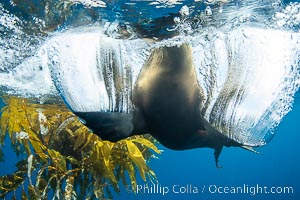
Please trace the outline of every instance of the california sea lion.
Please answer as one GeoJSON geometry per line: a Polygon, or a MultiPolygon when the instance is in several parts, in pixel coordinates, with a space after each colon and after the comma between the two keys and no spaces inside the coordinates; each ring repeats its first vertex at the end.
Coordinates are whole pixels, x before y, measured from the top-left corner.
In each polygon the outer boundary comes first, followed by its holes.
{"type": "Polygon", "coordinates": [[[204,98],[200,87],[197,81],[196,72],[193,62],[191,50],[189,46],[185,44],[180,46],[167,47],[163,47],[153,50],[148,60],[143,67],[140,73],[134,88],[132,100],[134,108],[132,113],[104,112],[81,113],[75,112],[78,116],[86,121],[86,125],[102,138],[112,141],[117,141],[132,135],[149,133],[157,139],[162,144],[168,148],[175,150],[185,150],[189,149],[207,147],[215,149],[216,165],[223,146],[241,146],[241,145],[221,134],[208,124],[208,123],[201,115],[200,108],[204,98]]]}
{"type": "Polygon", "coordinates": [[[137,81],[133,96],[133,103],[138,109],[144,121],[145,126],[145,130],[155,137],[159,142],[168,148],[175,150],[183,150],[197,148],[207,147],[215,149],[216,165],[223,146],[243,146],[221,134],[208,124],[208,123],[201,115],[200,108],[204,98],[200,87],[197,81],[195,68],[193,62],[191,48],[185,44],[179,47],[175,46],[171,47],[164,47],[154,50],[142,70],[137,81]]]}

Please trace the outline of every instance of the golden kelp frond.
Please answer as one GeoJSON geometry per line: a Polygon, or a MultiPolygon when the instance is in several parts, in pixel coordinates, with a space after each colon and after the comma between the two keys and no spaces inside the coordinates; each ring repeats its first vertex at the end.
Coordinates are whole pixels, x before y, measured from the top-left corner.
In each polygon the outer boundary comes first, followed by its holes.
{"type": "Polygon", "coordinates": [[[19,185],[23,183],[27,173],[27,168],[25,163],[24,160],[17,163],[18,170],[13,174],[8,175],[0,177],[0,192],[1,190],[0,197],[2,199],[8,193],[10,192],[18,189],[19,185]]]}
{"type": "MultiPolygon", "coordinates": [[[[130,184],[132,188],[136,188],[136,173],[138,171],[143,180],[156,181],[155,173],[151,170],[147,164],[150,158],[154,157],[153,152],[159,154],[160,152],[155,145],[157,143],[155,139],[148,135],[140,136],[134,136],[115,143],[101,140],[98,136],[94,134],[78,120],[76,116],[72,113],[63,105],[38,104],[30,103],[27,99],[23,99],[14,97],[7,97],[3,99],[6,105],[3,109],[0,121],[1,125],[0,142],[2,145],[4,136],[7,132],[17,154],[25,153],[28,157],[26,164],[26,173],[19,175],[11,175],[15,178],[19,178],[11,188],[5,187],[0,188],[0,195],[5,196],[8,192],[13,191],[20,187],[24,188],[25,182],[29,187],[21,193],[33,199],[47,199],[48,194],[51,190],[57,199],[83,199],[88,198],[90,199],[107,197],[112,198],[112,189],[119,194],[119,185],[120,182],[126,186],[130,184]],[[129,177],[131,183],[127,183],[127,177],[129,177]]],[[[0,178],[0,182],[3,183],[12,179],[5,176],[0,178]]]]}

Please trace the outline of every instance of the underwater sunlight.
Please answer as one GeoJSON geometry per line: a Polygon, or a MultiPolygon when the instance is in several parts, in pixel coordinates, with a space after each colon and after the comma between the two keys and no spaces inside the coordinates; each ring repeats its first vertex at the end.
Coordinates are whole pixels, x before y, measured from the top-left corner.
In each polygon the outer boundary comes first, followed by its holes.
{"type": "Polygon", "coordinates": [[[300,186],[296,181],[300,178],[297,146],[298,136],[300,69],[300,2],[282,0],[61,0],[5,0],[0,2],[0,181],[0,198],[9,199],[197,199],[246,199],[252,197],[256,199],[298,199],[300,186]]]}

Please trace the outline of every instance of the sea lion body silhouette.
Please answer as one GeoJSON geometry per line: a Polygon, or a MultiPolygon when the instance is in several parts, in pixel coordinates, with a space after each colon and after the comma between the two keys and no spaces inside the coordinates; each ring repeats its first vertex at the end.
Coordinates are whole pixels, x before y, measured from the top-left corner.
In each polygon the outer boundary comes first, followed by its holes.
{"type": "Polygon", "coordinates": [[[209,124],[201,115],[200,107],[203,100],[203,95],[197,80],[195,69],[193,62],[191,50],[188,45],[184,44],[180,46],[163,47],[153,50],[148,60],[143,67],[138,77],[132,96],[132,100],[134,108],[132,113],[104,112],[75,112],[76,115],[86,121],[86,125],[102,138],[111,141],[117,141],[129,136],[148,133],[155,137],[158,141],[166,147],[175,150],[185,150],[189,149],[207,147],[215,149],[215,160],[218,167],[218,158],[221,152],[223,146],[243,146],[223,135],[213,128],[209,124]]]}

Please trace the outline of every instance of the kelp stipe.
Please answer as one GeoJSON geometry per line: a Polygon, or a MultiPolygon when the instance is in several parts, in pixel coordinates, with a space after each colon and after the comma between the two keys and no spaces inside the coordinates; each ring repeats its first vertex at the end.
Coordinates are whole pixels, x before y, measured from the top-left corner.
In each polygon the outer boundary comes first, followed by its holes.
{"type": "Polygon", "coordinates": [[[17,191],[21,191],[22,199],[47,199],[52,193],[55,199],[91,199],[112,198],[112,189],[117,193],[120,193],[119,183],[136,188],[137,183],[136,174],[138,172],[144,181],[150,180],[152,183],[157,181],[155,174],[149,167],[147,163],[154,156],[154,152],[158,154],[161,153],[155,145],[157,143],[155,139],[148,135],[140,136],[134,136],[115,143],[104,141],[94,134],[86,127],[63,105],[37,104],[30,102],[29,100],[15,97],[4,97],[3,100],[7,105],[2,108],[2,114],[0,119],[1,125],[0,139],[1,145],[4,145],[4,138],[7,133],[17,155],[25,153],[25,159],[16,164],[18,170],[13,174],[0,177],[0,198],[4,198],[8,193],[12,192],[15,199],[17,191]]]}

